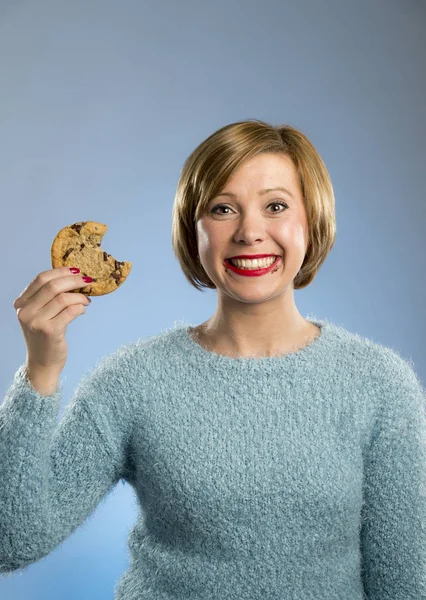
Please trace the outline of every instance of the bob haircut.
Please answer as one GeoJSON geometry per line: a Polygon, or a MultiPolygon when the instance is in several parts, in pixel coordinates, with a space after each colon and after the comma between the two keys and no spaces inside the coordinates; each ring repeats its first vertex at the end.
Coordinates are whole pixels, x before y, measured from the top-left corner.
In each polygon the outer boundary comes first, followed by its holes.
{"type": "Polygon", "coordinates": [[[181,172],[175,196],[172,214],[172,242],[173,250],[189,283],[200,291],[204,288],[217,289],[204,270],[199,259],[195,225],[210,200],[221,192],[232,175],[245,161],[264,153],[282,154],[292,159],[298,174],[307,217],[308,233],[307,251],[301,268],[293,281],[293,289],[302,289],[312,282],[334,244],[336,235],[335,201],[332,183],[325,164],[312,144],[304,134],[289,125],[273,126],[256,118],[224,126],[205,139],[190,155],[185,162],[181,172]]]}

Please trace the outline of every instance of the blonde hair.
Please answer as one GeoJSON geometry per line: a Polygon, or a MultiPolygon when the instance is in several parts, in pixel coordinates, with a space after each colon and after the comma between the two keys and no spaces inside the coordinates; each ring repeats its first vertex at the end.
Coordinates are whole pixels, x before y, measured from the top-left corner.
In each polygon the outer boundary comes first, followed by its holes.
{"type": "Polygon", "coordinates": [[[195,224],[203,213],[208,202],[223,190],[233,173],[247,160],[264,153],[282,154],[291,158],[298,174],[307,217],[308,231],[308,246],[302,267],[294,279],[294,289],[302,289],[312,282],[334,244],[336,235],[335,202],[333,187],[325,164],[312,144],[304,134],[289,125],[273,126],[256,118],[224,126],[205,139],[187,158],[181,172],[175,196],[172,215],[172,242],[173,250],[189,283],[200,291],[204,288],[217,289],[199,262],[195,224]]]}

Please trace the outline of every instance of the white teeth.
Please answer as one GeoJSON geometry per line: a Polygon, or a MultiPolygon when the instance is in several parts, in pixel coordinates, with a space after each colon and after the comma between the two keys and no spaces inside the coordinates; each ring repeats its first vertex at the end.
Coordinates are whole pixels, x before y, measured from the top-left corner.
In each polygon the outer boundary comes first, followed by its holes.
{"type": "Polygon", "coordinates": [[[252,269],[256,269],[268,267],[274,263],[277,257],[272,257],[264,259],[229,259],[229,262],[233,265],[239,268],[252,269]]]}

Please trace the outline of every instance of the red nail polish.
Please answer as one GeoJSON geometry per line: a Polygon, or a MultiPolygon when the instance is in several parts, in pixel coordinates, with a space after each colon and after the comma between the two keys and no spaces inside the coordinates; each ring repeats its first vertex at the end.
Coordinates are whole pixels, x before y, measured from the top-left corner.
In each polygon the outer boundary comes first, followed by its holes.
{"type": "Polygon", "coordinates": [[[70,268],[68,269],[72,272],[70,273],[76,274],[80,272],[80,269],[76,268],[70,268]]]}

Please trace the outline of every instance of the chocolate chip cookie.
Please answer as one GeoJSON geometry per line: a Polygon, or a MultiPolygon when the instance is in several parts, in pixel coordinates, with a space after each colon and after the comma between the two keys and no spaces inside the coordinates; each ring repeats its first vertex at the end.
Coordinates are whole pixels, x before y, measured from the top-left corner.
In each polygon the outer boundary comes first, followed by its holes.
{"type": "Polygon", "coordinates": [[[71,291],[91,296],[100,296],[113,292],[125,281],[131,270],[132,262],[120,262],[106,252],[100,249],[102,239],[108,228],[106,224],[90,221],[78,222],[65,227],[58,232],[51,246],[51,260],[53,268],[65,266],[78,267],[82,276],[90,276],[94,281],[81,288],[71,291]]]}

